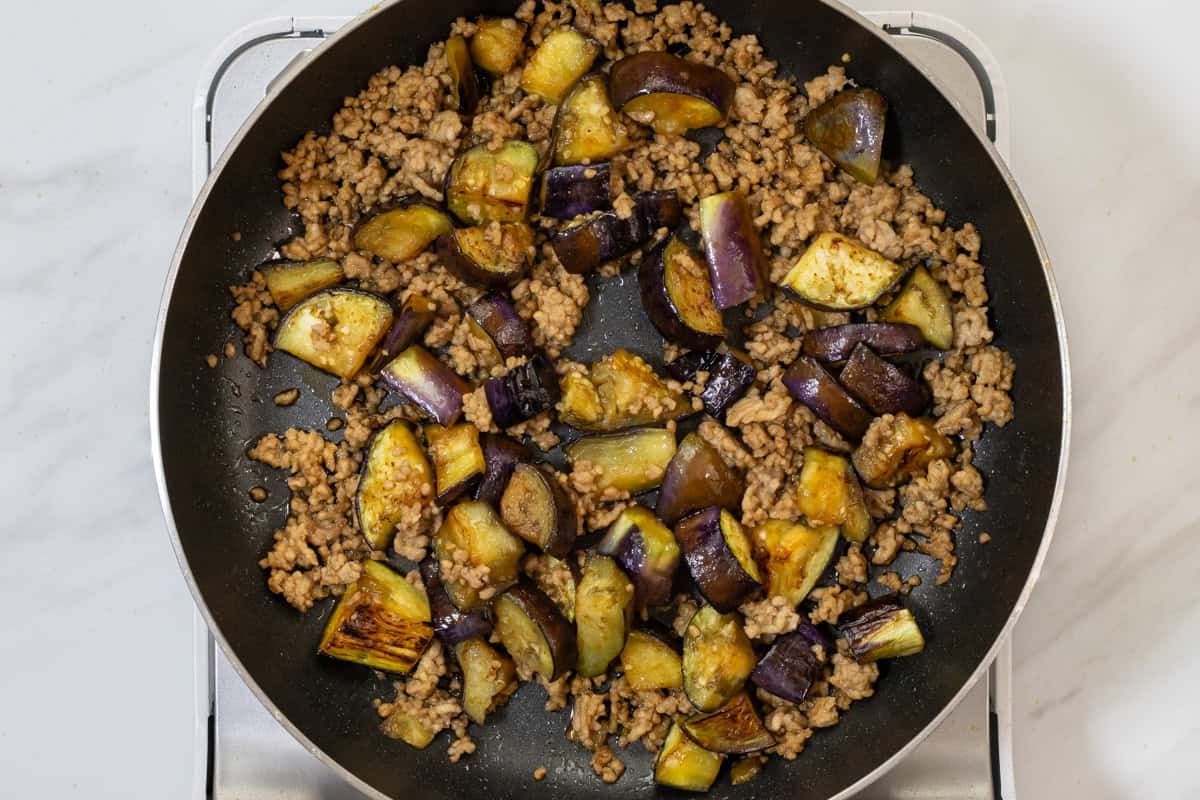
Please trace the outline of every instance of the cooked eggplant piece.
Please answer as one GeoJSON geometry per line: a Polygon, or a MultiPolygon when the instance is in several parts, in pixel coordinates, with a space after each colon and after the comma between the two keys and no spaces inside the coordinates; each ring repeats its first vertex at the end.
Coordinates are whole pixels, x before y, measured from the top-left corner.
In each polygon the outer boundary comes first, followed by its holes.
{"type": "Polygon", "coordinates": [[[607,163],[551,167],[543,173],[540,206],[540,214],[544,217],[565,220],[599,211],[606,211],[612,209],[611,186],[611,166],[607,163]]]}
{"type": "Polygon", "coordinates": [[[511,531],[550,555],[563,559],[571,550],[580,532],[580,521],[576,514],[576,504],[568,489],[544,467],[527,463],[516,464],[500,501],[501,517],[511,531]]]}
{"type": "Polygon", "coordinates": [[[675,434],[665,429],[639,429],[615,434],[583,437],[564,448],[568,459],[573,465],[584,461],[599,470],[598,482],[599,488],[613,488],[636,494],[659,486],[666,467],[676,451],[675,434]]]}
{"type": "Polygon", "coordinates": [[[803,336],[802,353],[824,362],[840,362],[846,360],[858,345],[865,344],[881,355],[897,355],[921,349],[926,343],[919,329],[912,325],[900,323],[851,323],[808,331],[803,336]]]}
{"type": "Polygon", "coordinates": [[[676,525],[675,532],[691,575],[701,593],[716,610],[722,613],[730,612],[762,588],[761,573],[754,559],[752,544],[739,522],[727,511],[716,505],[683,519],[676,525]]]}
{"type": "Polygon", "coordinates": [[[643,308],[656,329],[666,338],[690,348],[709,349],[716,347],[726,334],[722,316],[712,302],[712,289],[706,268],[699,256],[678,238],[671,236],[640,262],[638,276],[643,308]]]}
{"type": "Polygon", "coordinates": [[[395,263],[407,261],[425,250],[440,236],[449,232],[453,226],[450,217],[439,209],[423,201],[407,199],[397,207],[378,213],[356,227],[353,238],[355,248],[395,263]]]}
{"type": "MultiPolygon", "coordinates": [[[[521,540],[508,531],[490,505],[479,501],[464,501],[449,509],[435,539],[435,552],[440,563],[465,564],[468,569],[487,567],[486,586],[500,592],[513,584],[520,574],[520,562],[525,550],[521,540]]],[[[463,611],[472,611],[483,603],[480,593],[484,587],[472,585],[469,581],[454,581],[443,575],[443,585],[454,604],[463,611]]]]}
{"type": "Polygon", "coordinates": [[[543,355],[538,352],[525,363],[510,370],[507,375],[488,379],[485,385],[485,395],[494,420],[502,428],[511,427],[531,418],[555,405],[560,397],[559,381],[554,369],[543,355]]]}
{"type": "Polygon", "coordinates": [[[937,430],[933,421],[928,418],[914,418],[902,413],[891,418],[883,417],[876,420],[864,441],[852,454],[853,465],[866,484],[877,489],[888,488],[916,474],[921,474],[934,460],[953,457],[955,450],[953,442],[937,430]]]}
{"type": "Polygon", "coordinates": [[[345,278],[344,272],[338,262],[328,259],[318,259],[302,262],[278,262],[265,265],[261,268],[269,292],[274,303],[281,313],[286,311],[305,298],[321,290],[326,289],[339,283],[345,278]]]}
{"type": "Polygon", "coordinates": [[[426,425],[424,431],[430,457],[432,461],[436,478],[437,493],[436,500],[439,506],[447,506],[465,492],[470,491],[481,480],[486,468],[485,457],[479,439],[479,430],[472,423],[462,423],[448,428],[437,424],[426,425]]]}
{"type": "Polygon", "coordinates": [[[680,654],[673,646],[660,637],[646,631],[634,630],[629,633],[620,655],[620,660],[626,681],[634,691],[668,690],[682,688],[682,663],[680,654]]]}
{"type": "Polygon", "coordinates": [[[705,750],[687,736],[678,722],[673,722],[655,761],[654,779],[657,784],[683,790],[698,792],[707,792],[715,781],[724,759],[724,755],[705,750]]]}
{"type": "Polygon", "coordinates": [[[671,389],[642,358],[624,349],[619,349],[590,366],[590,373],[569,372],[560,380],[561,398],[558,407],[560,421],[581,430],[599,432],[607,432],[674,419],[691,413],[690,403],[678,392],[671,389]]]}
{"type": "Polygon", "coordinates": [[[514,662],[489,645],[484,639],[476,637],[459,643],[455,648],[455,655],[463,674],[462,701],[463,708],[471,720],[478,724],[484,724],[489,714],[505,703],[518,687],[514,662]]]}
{"type": "Polygon", "coordinates": [[[784,597],[794,606],[803,601],[814,587],[831,561],[839,538],[839,528],[835,525],[813,526],[800,521],[769,519],[753,530],[752,537],[755,554],[766,575],[767,595],[784,597]]]}
{"type": "Polygon", "coordinates": [[[918,328],[927,342],[940,350],[948,350],[954,346],[954,333],[953,314],[949,297],[944,287],[923,267],[917,267],[912,273],[902,290],[882,312],[881,319],[890,322],[911,324],[918,328]]]}
{"type": "Polygon", "coordinates": [[[480,99],[480,90],[466,39],[460,35],[455,35],[448,38],[445,45],[445,53],[451,84],[450,97],[456,110],[464,114],[472,114],[480,99]]]}
{"type": "Polygon", "coordinates": [[[355,376],[391,324],[394,316],[391,305],[383,298],[364,291],[343,288],[324,290],[312,295],[291,308],[280,322],[274,340],[275,349],[290,353],[313,366],[347,380],[355,376]]]}
{"type": "Polygon", "coordinates": [[[872,185],[876,183],[879,176],[886,115],[888,104],[886,99],[873,89],[857,87],[843,90],[807,114],[804,124],[805,135],[812,144],[858,181],[872,185]]]}
{"type": "Polygon", "coordinates": [[[757,659],[750,641],[744,631],[738,613],[721,614],[712,605],[705,605],[693,616],[685,632],[682,662],[684,691],[691,702],[700,711],[712,711],[718,709],[740,691],[755,665],[757,659]]]}
{"type": "Polygon", "coordinates": [[[377,376],[382,368],[401,352],[417,342],[436,317],[436,304],[424,296],[412,294],[404,303],[371,360],[369,372],[377,376]]]}
{"type": "Polygon", "coordinates": [[[434,487],[434,476],[423,450],[406,422],[396,419],[374,434],[368,447],[355,496],[354,506],[359,529],[374,549],[382,550],[391,543],[397,525],[411,506],[426,502],[434,487]],[[404,480],[395,480],[396,476],[403,476],[404,480]]]}
{"type": "Polygon", "coordinates": [[[674,378],[682,382],[695,381],[698,372],[706,372],[708,377],[699,396],[708,414],[718,419],[722,418],[729,407],[742,397],[754,382],[757,372],[753,365],[744,361],[729,353],[695,350],[681,356],[668,364],[667,371],[674,378]]]}
{"type": "Polygon", "coordinates": [[[858,344],[840,373],[838,380],[845,389],[876,414],[901,413],[918,414],[929,404],[929,393],[924,385],[915,380],[901,369],[879,357],[866,344],[858,344]]]}
{"type": "Polygon", "coordinates": [[[381,722],[381,731],[389,738],[401,740],[415,749],[424,749],[435,739],[438,732],[424,720],[402,707],[398,707],[381,722]]]}
{"type": "Polygon", "coordinates": [[[805,699],[811,687],[822,675],[822,665],[813,651],[813,642],[802,633],[792,632],[776,638],[772,646],[756,666],[749,679],[756,686],[784,700],[799,704],[805,699]]]}
{"type": "Polygon", "coordinates": [[[680,134],[690,129],[717,125],[725,120],[732,103],[736,86],[732,78],[719,69],[686,60],[666,52],[643,52],[620,59],[611,68],[609,76],[609,91],[614,105],[635,120],[663,134],[680,134]]]}
{"type": "Polygon", "coordinates": [[[447,172],[445,191],[447,206],[452,213],[466,225],[480,225],[493,221],[504,222],[519,222],[526,217],[534,176],[540,163],[540,155],[534,146],[524,141],[508,140],[495,152],[488,149],[487,144],[481,144],[464,151],[455,158],[447,172]]]}
{"type": "Polygon", "coordinates": [[[552,600],[569,622],[575,623],[575,606],[578,581],[581,572],[577,559],[571,556],[561,560],[549,555],[543,555],[544,567],[536,571],[532,577],[534,584],[552,600]]]}
{"type": "Polygon", "coordinates": [[[689,513],[713,506],[729,509],[739,509],[746,486],[740,474],[726,463],[714,447],[695,431],[683,438],[663,477],[656,509],[658,516],[665,523],[672,526],[689,513]]]}
{"type": "Polygon", "coordinates": [[[717,309],[731,308],[760,296],[767,286],[767,266],[758,231],[754,224],[754,215],[742,191],[735,190],[701,198],[699,206],[701,236],[711,280],[713,300],[717,309]]]}
{"type": "Polygon", "coordinates": [[[504,75],[514,67],[524,51],[524,37],[527,27],[513,18],[485,18],[478,21],[476,32],[470,40],[470,55],[474,63],[481,69],[494,76],[504,75]]]}
{"type": "Polygon", "coordinates": [[[803,463],[797,487],[797,508],[812,525],[839,525],[843,537],[852,542],[864,542],[873,526],[859,482],[849,461],[843,457],[817,448],[809,447],[803,450],[803,463]]]}
{"type": "Polygon", "coordinates": [[[445,643],[452,646],[474,637],[486,637],[492,632],[492,624],[480,610],[463,612],[454,605],[441,580],[439,561],[432,556],[428,556],[419,563],[419,570],[430,608],[433,628],[436,635],[445,643]]]}
{"type": "Polygon", "coordinates": [[[783,378],[783,382],[791,394],[810,409],[815,415],[848,439],[858,441],[872,422],[872,415],[857,402],[815,359],[808,356],[800,356],[789,367],[783,378]]]}
{"type": "Polygon", "coordinates": [[[614,211],[606,212],[556,233],[551,238],[550,243],[559,261],[566,270],[574,274],[583,274],[607,262],[625,255],[650,240],[659,228],[677,226],[682,218],[682,208],[674,190],[639,192],[633,195],[634,211],[628,218],[622,218],[614,211]]]}
{"type": "Polygon", "coordinates": [[[589,71],[601,49],[599,44],[571,28],[558,28],[548,34],[530,57],[521,78],[521,88],[530,93],[538,95],[549,103],[560,103],[574,84],[589,71]]]}
{"type": "Polygon", "coordinates": [[[670,599],[673,581],[680,559],[680,551],[673,533],[656,518],[652,512],[640,505],[634,505],[625,509],[612,524],[597,548],[600,553],[613,557],[633,580],[638,607],[643,607],[666,604],[670,599]]]}
{"type": "Polygon", "coordinates": [[[515,466],[519,463],[530,459],[530,451],[523,445],[501,434],[482,433],[481,440],[485,461],[485,473],[474,494],[475,499],[483,501],[497,507],[515,466]]]}
{"type": "Polygon", "coordinates": [[[761,773],[767,759],[760,755],[750,755],[737,760],[730,769],[730,781],[732,785],[737,786],[743,785],[752,781],[761,773]]]}
{"type": "Polygon", "coordinates": [[[553,126],[553,160],[556,165],[603,162],[632,145],[625,125],[609,101],[605,79],[602,74],[591,74],[579,80],[559,106],[553,126]]]}
{"type": "Polygon", "coordinates": [[[533,231],[526,223],[497,223],[457,229],[440,237],[438,241],[438,253],[446,269],[466,283],[494,289],[507,289],[517,284],[527,272],[534,239],[533,231]]]}
{"type": "Polygon", "coordinates": [[[554,680],[575,666],[577,658],[575,630],[547,595],[530,583],[522,581],[496,599],[493,610],[497,636],[522,673],[540,674],[547,680],[554,680]]]}
{"type": "Polygon", "coordinates": [[[919,625],[909,610],[902,606],[897,595],[893,593],[877,598],[842,615],[837,627],[842,637],[847,641],[851,653],[859,663],[873,662],[881,659],[907,656],[922,652],[925,644],[919,625]]]}
{"type": "Polygon", "coordinates": [[[689,716],[682,724],[683,731],[695,742],[708,751],[727,754],[742,754],[765,749],[775,744],[774,738],[764,725],[747,693],[743,690],[717,710],[689,716]]]}
{"type": "Polygon", "coordinates": [[[422,591],[379,562],[368,560],[363,563],[363,573],[357,581],[347,588],[326,625],[319,647],[320,652],[331,657],[394,673],[406,673],[415,665],[434,636],[429,605],[422,591]]]}
{"type": "Polygon", "coordinates": [[[507,298],[495,293],[488,293],[467,308],[467,317],[471,326],[479,337],[492,344],[501,361],[508,358],[529,354],[534,350],[534,344],[527,325],[507,298]]]}
{"type": "Polygon", "coordinates": [[[606,671],[610,662],[620,654],[632,623],[634,606],[634,586],[613,559],[599,554],[590,554],[585,564],[577,586],[575,605],[575,617],[577,648],[578,653],[576,671],[581,677],[593,677],[606,671]]]}
{"type": "Polygon", "coordinates": [[[822,310],[833,311],[857,310],[869,306],[895,285],[904,274],[906,269],[850,238],[838,233],[823,232],[813,240],[797,262],[783,279],[782,286],[792,292],[805,303],[822,310]]]}
{"type": "Polygon", "coordinates": [[[439,424],[446,426],[453,425],[461,413],[462,397],[472,389],[460,376],[420,345],[412,345],[387,364],[380,373],[380,379],[389,388],[406,398],[419,407],[439,424]]]}

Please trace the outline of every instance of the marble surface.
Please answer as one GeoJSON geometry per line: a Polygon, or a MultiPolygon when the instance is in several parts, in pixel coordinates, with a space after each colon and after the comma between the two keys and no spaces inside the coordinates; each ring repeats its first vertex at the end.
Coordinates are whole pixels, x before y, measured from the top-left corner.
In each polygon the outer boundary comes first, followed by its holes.
{"type": "MultiPolygon", "coordinates": [[[[211,47],[231,30],[264,15],[352,13],[361,3],[339,0],[212,0],[203,4],[127,2],[100,4],[71,1],[6,6],[7,40],[0,53],[5,124],[0,135],[0,235],[6,257],[0,291],[4,370],[0,409],[10,424],[0,460],[0,608],[0,796],[178,798],[191,790],[191,605],[165,536],[154,485],[147,436],[147,372],[161,281],[190,201],[189,106],[196,74],[211,47]]],[[[1200,546],[1199,476],[1193,451],[1200,442],[1200,350],[1194,298],[1200,293],[1200,269],[1191,238],[1200,220],[1200,69],[1194,45],[1196,6],[1162,0],[972,3],[965,0],[924,0],[917,7],[957,18],[988,42],[1008,79],[1012,109],[1012,166],[1050,247],[1066,312],[1074,368],[1075,432],[1065,505],[1045,571],[1015,635],[1016,765],[1022,798],[1200,798],[1200,775],[1194,766],[1199,706],[1200,605],[1190,587],[1200,546]]],[[[877,10],[904,4],[858,0],[859,8],[877,10]]]]}

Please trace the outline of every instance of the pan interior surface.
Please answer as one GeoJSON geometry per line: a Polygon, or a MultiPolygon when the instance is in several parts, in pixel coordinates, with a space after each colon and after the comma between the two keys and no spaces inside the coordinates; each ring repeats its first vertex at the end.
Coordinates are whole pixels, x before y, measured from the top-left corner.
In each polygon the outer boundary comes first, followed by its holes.
{"type": "MultiPolygon", "coordinates": [[[[361,782],[391,797],[511,797],[528,790],[569,792],[572,797],[642,796],[652,791],[650,758],[638,744],[621,753],[629,772],[615,785],[601,784],[588,765],[589,754],[563,737],[568,712],[545,714],[543,690],[527,686],[486,726],[472,728],[479,750],[457,766],[448,764],[442,740],[421,752],[381,735],[371,699],[390,696],[391,688],[362,668],[316,656],[315,647],[330,606],[300,615],[268,592],[258,562],[287,513],[286,476],[246,459],[245,450],[264,432],[325,425],[334,379],[289,358],[275,358],[264,372],[243,358],[221,365],[219,378],[203,364],[205,354],[240,336],[230,320],[227,285],[239,283],[294,230],[295,221],[279,200],[279,155],[310,129],[323,130],[343,97],[355,94],[371,74],[387,65],[418,63],[455,17],[512,13],[515,2],[399,0],[329,41],[252,122],[219,169],[177,255],[177,271],[162,331],[157,397],[162,470],[179,548],[198,599],[234,661],[298,732],[361,782]],[[300,386],[301,400],[287,409],[270,402],[275,393],[300,386]],[[270,491],[270,501],[258,506],[246,494],[260,484],[270,491]],[[541,784],[531,776],[542,765],[550,772],[541,784]]],[[[855,705],[836,727],[816,733],[796,763],[772,759],[762,776],[743,787],[717,782],[712,798],[748,798],[767,794],[808,799],[832,797],[871,773],[926,728],[974,674],[1016,608],[1035,564],[1055,499],[1065,408],[1063,364],[1052,294],[1027,217],[990,153],[955,109],[917,69],[859,21],[819,0],[712,0],[705,5],[739,32],[755,32],[786,73],[804,81],[851,52],[849,75],[886,95],[891,103],[885,155],[892,163],[911,163],[922,190],[947,212],[949,226],[973,220],[982,234],[995,339],[1017,362],[1013,422],[1003,429],[990,428],[977,447],[975,463],[987,478],[987,512],[967,514],[958,538],[960,560],[950,584],[934,588],[930,574],[908,602],[928,635],[925,653],[883,665],[876,698],[855,705]],[[986,548],[973,544],[984,530],[994,537],[986,548]]],[[[659,338],[641,312],[634,275],[603,283],[592,281],[593,301],[572,354],[601,353],[623,345],[647,355],[659,352],[659,338]]]]}

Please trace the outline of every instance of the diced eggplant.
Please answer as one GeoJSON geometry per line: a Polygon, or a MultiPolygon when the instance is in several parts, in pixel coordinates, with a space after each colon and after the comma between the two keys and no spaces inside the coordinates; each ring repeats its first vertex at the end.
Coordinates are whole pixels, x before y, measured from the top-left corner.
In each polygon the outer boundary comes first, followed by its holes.
{"type": "Polygon", "coordinates": [[[407,261],[425,250],[440,236],[449,232],[453,226],[450,217],[443,211],[420,199],[406,198],[395,207],[378,213],[356,227],[353,238],[355,248],[395,263],[407,261]]]}
{"type": "Polygon", "coordinates": [[[891,417],[878,418],[852,456],[853,465],[866,484],[877,489],[888,488],[914,475],[923,473],[934,460],[953,457],[955,450],[953,442],[937,430],[933,421],[928,418],[914,418],[902,413],[891,417]]]}
{"type": "Polygon", "coordinates": [[[756,686],[782,699],[795,703],[802,702],[813,684],[822,676],[822,665],[813,650],[813,642],[801,633],[793,632],[776,638],[772,646],[756,666],[749,679],[756,686]]]}
{"type": "Polygon", "coordinates": [[[666,467],[676,451],[675,433],[664,429],[642,429],[613,434],[584,437],[565,447],[567,458],[574,465],[585,461],[598,471],[597,481],[600,488],[612,488],[636,494],[659,486],[666,467]]]}
{"type": "Polygon", "coordinates": [[[534,344],[528,326],[508,299],[496,293],[488,293],[467,308],[467,317],[477,336],[492,344],[501,361],[507,358],[530,354],[533,350],[534,344]]]}
{"type": "Polygon", "coordinates": [[[524,141],[509,140],[493,153],[486,144],[481,144],[464,151],[455,158],[447,172],[445,191],[447,206],[452,213],[466,225],[481,225],[492,221],[507,222],[519,222],[526,217],[534,177],[540,162],[540,155],[534,146],[524,141]]]}
{"type": "Polygon", "coordinates": [[[463,396],[472,389],[459,375],[420,345],[412,345],[387,364],[380,373],[380,379],[389,388],[403,396],[419,407],[439,424],[446,426],[454,424],[461,412],[463,396]]]}
{"type": "Polygon", "coordinates": [[[706,750],[698,745],[687,736],[678,722],[673,722],[656,758],[654,774],[655,783],[672,788],[696,792],[707,792],[716,780],[725,756],[706,750]]]}
{"type": "Polygon", "coordinates": [[[435,633],[445,644],[453,646],[474,637],[487,637],[492,630],[492,624],[480,610],[465,612],[454,605],[441,580],[439,561],[432,556],[428,556],[419,563],[419,570],[430,608],[433,628],[435,633]]]}
{"type": "Polygon", "coordinates": [[[494,289],[507,289],[517,284],[528,270],[534,238],[533,230],[525,223],[496,223],[456,229],[438,239],[438,252],[444,266],[453,274],[467,283],[494,289]]]}
{"type": "Polygon", "coordinates": [[[489,714],[505,703],[518,687],[515,665],[512,659],[500,653],[481,638],[472,638],[458,644],[455,648],[455,655],[463,674],[462,705],[469,718],[477,724],[484,724],[489,714]]]}
{"type": "Polygon", "coordinates": [[[412,506],[428,502],[434,487],[434,476],[424,452],[407,423],[396,419],[374,434],[368,447],[355,496],[354,507],[359,529],[374,549],[382,550],[391,543],[397,525],[412,506]],[[394,480],[397,475],[405,476],[403,481],[394,480]]]}
{"type": "Polygon", "coordinates": [[[838,625],[839,634],[847,641],[851,653],[859,663],[873,662],[881,659],[907,656],[922,652],[925,642],[918,624],[911,612],[901,604],[895,593],[877,598],[842,615],[838,625]]]}
{"type": "Polygon", "coordinates": [[[599,552],[613,557],[631,578],[635,587],[637,604],[640,608],[665,604],[670,600],[673,581],[680,559],[680,551],[673,533],[656,518],[652,512],[640,505],[634,505],[625,509],[612,524],[597,548],[599,552]]]}
{"type": "Polygon", "coordinates": [[[543,173],[540,208],[540,214],[544,217],[566,220],[599,211],[606,211],[612,208],[611,187],[611,166],[607,163],[581,164],[552,167],[543,173]]]}
{"type": "Polygon", "coordinates": [[[434,636],[429,605],[423,592],[380,562],[368,560],[363,563],[363,573],[357,581],[347,588],[326,625],[319,647],[320,652],[331,657],[394,673],[406,673],[415,665],[434,636]]]}
{"type": "Polygon", "coordinates": [[[822,310],[835,311],[857,310],[869,306],[894,286],[906,272],[906,268],[873,251],[849,237],[834,232],[823,232],[814,239],[782,281],[782,285],[807,304],[822,310]]]}
{"type": "Polygon", "coordinates": [[[803,450],[803,464],[797,486],[797,508],[812,525],[839,525],[843,537],[852,542],[863,542],[871,532],[873,525],[860,484],[850,463],[846,458],[817,448],[809,447],[803,450]]]}
{"type": "Polygon", "coordinates": [[[576,641],[578,653],[576,671],[581,677],[593,677],[606,671],[610,662],[620,654],[632,623],[634,607],[634,585],[613,559],[601,554],[590,554],[584,566],[577,587],[575,606],[576,641]]]}
{"type": "Polygon", "coordinates": [[[682,382],[695,381],[699,372],[705,372],[708,377],[699,396],[707,412],[714,417],[722,418],[729,407],[742,397],[754,382],[757,372],[753,365],[729,353],[722,352],[693,350],[669,363],[666,370],[674,378],[682,382]]]}
{"type": "Polygon", "coordinates": [[[369,372],[377,376],[382,368],[401,352],[417,342],[435,319],[437,307],[434,302],[421,295],[411,294],[402,306],[371,360],[369,372]]]}
{"type": "MultiPolygon", "coordinates": [[[[435,539],[435,551],[439,562],[465,565],[469,569],[488,568],[486,586],[500,592],[513,584],[520,574],[520,562],[525,550],[521,540],[508,531],[490,505],[479,501],[464,501],[454,506],[447,513],[435,539]]],[[[471,585],[472,581],[456,581],[443,574],[443,584],[452,601],[461,610],[472,611],[483,603],[480,593],[484,587],[471,585]]]]}
{"type": "Polygon", "coordinates": [[[549,555],[543,555],[543,566],[531,576],[534,584],[552,600],[569,622],[575,623],[575,606],[578,582],[581,572],[577,559],[571,555],[561,560],[549,555]]]}
{"type": "Polygon", "coordinates": [[[445,55],[451,82],[450,93],[452,104],[459,113],[468,114],[473,113],[480,97],[480,88],[466,39],[460,35],[453,35],[447,39],[445,46],[445,55]]]}
{"type": "Polygon", "coordinates": [[[560,421],[584,431],[605,432],[666,421],[691,413],[690,403],[678,392],[671,389],[642,358],[624,349],[619,349],[590,366],[590,373],[569,372],[560,380],[561,398],[558,407],[560,421]]]}
{"type": "Polygon", "coordinates": [[[485,457],[479,439],[479,430],[472,423],[462,423],[448,428],[437,424],[426,425],[424,431],[430,457],[432,461],[436,478],[437,493],[436,500],[439,506],[447,506],[465,492],[472,490],[484,474],[486,467],[485,457]]]}
{"type": "Polygon", "coordinates": [[[929,403],[929,393],[925,386],[914,379],[897,366],[879,357],[866,344],[858,344],[839,375],[839,382],[850,393],[876,414],[900,413],[919,414],[929,403]]]}
{"type": "Polygon", "coordinates": [[[703,349],[715,348],[725,336],[725,327],[721,312],[713,305],[712,290],[707,269],[700,257],[677,237],[669,237],[641,262],[638,273],[640,293],[643,307],[654,326],[666,338],[690,348],[703,349]]]}
{"type": "Polygon", "coordinates": [[[530,452],[524,445],[500,434],[482,433],[481,440],[485,461],[485,473],[474,494],[474,498],[488,503],[497,508],[514,468],[517,464],[530,458],[530,452]]]}
{"type": "Polygon", "coordinates": [[[725,120],[732,103],[736,86],[732,78],[720,69],[689,61],[667,52],[643,52],[621,59],[612,65],[609,76],[609,91],[615,106],[641,124],[648,125],[661,134],[680,134],[690,129],[717,125],[725,120]]]}
{"type": "Polygon", "coordinates": [[[808,331],[803,336],[802,353],[824,362],[840,362],[846,360],[858,345],[865,344],[881,355],[897,355],[921,349],[926,343],[919,329],[912,325],[900,323],[851,323],[808,331]]]}
{"type": "Polygon", "coordinates": [[[575,630],[547,595],[530,583],[522,581],[496,599],[493,610],[497,636],[523,674],[540,674],[547,680],[554,680],[576,665],[577,653],[575,630]]]}
{"type": "Polygon", "coordinates": [[[510,370],[506,376],[489,378],[485,385],[485,395],[495,423],[502,428],[512,427],[554,406],[560,398],[560,387],[554,368],[542,354],[537,353],[525,363],[510,370]]]}
{"type": "Polygon", "coordinates": [[[807,114],[804,124],[805,135],[812,144],[858,181],[872,185],[878,181],[888,102],[885,98],[873,89],[857,87],[841,91],[807,114]]]}
{"type": "Polygon", "coordinates": [[[554,163],[560,165],[603,162],[631,146],[627,128],[609,101],[605,77],[598,73],[585,76],[575,84],[557,110],[552,133],[554,163]]]}
{"type": "Polygon", "coordinates": [[[816,359],[808,356],[800,356],[792,364],[784,375],[783,382],[791,394],[810,409],[815,415],[846,438],[856,441],[861,438],[871,423],[872,415],[840,385],[816,359]]]}
{"type": "Polygon", "coordinates": [[[575,501],[569,490],[544,467],[528,463],[516,464],[500,501],[501,517],[511,531],[543,551],[558,558],[563,558],[570,552],[580,532],[580,521],[576,513],[575,501]]]}
{"type": "Polygon", "coordinates": [[[615,211],[605,212],[586,221],[558,232],[551,237],[550,243],[559,261],[567,272],[583,274],[605,263],[625,255],[650,240],[659,228],[675,228],[682,218],[682,207],[674,190],[639,192],[632,196],[634,203],[633,213],[623,220],[615,211]]]}
{"type": "Polygon", "coordinates": [[[377,295],[354,289],[339,288],[320,291],[293,306],[280,321],[274,340],[275,349],[290,353],[313,366],[347,380],[354,376],[392,324],[394,314],[390,303],[377,295]]]}
{"type": "Polygon", "coordinates": [[[739,786],[753,781],[762,771],[766,761],[766,757],[759,755],[749,755],[737,760],[730,769],[730,781],[732,785],[739,786]]]}
{"type": "Polygon", "coordinates": [[[944,287],[923,267],[917,267],[912,273],[900,293],[886,306],[880,318],[889,322],[912,324],[918,328],[927,342],[940,350],[948,350],[954,346],[954,332],[953,313],[949,296],[944,287]]]}
{"type": "Polygon", "coordinates": [[[740,691],[754,668],[757,659],[750,641],[743,629],[738,613],[721,614],[712,605],[705,605],[694,614],[685,632],[682,662],[684,690],[691,703],[700,711],[712,711],[718,709],[740,691]]]}
{"type": "Polygon", "coordinates": [[[521,88],[530,93],[538,95],[549,103],[560,103],[574,84],[589,71],[601,49],[598,43],[571,28],[558,28],[548,34],[530,57],[521,78],[521,88]]]}
{"type": "Polygon", "coordinates": [[[767,266],[758,231],[754,224],[754,215],[744,194],[739,189],[705,197],[700,200],[699,213],[702,240],[711,280],[713,300],[717,309],[727,309],[749,301],[761,295],[767,287],[767,266]]]}
{"type": "Polygon", "coordinates": [[[381,731],[390,738],[402,740],[411,747],[418,749],[424,749],[435,739],[438,731],[425,720],[416,714],[403,707],[397,707],[381,723],[381,731]]]}
{"type": "Polygon", "coordinates": [[[775,745],[775,739],[765,727],[748,694],[742,690],[717,710],[693,715],[683,721],[682,728],[691,739],[705,749],[714,752],[728,754],[742,754],[762,750],[775,745]]]}
{"type": "Polygon", "coordinates": [[[769,519],[754,529],[752,536],[755,553],[766,574],[767,595],[784,597],[794,606],[803,601],[814,587],[831,561],[839,538],[839,528],[835,525],[810,525],[800,521],[769,519]]]}
{"type": "Polygon", "coordinates": [[[514,67],[524,51],[524,37],[526,30],[526,25],[511,18],[485,18],[478,21],[476,31],[470,42],[470,54],[474,63],[481,69],[494,76],[504,75],[514,67]]]}
{"type": "Polygon", "coordinates": [[[709,507],[739,509],[746,485],[740,474],[726,463],[717,450],[695,431],[683,438],[664,475],[656,508],[657,515],[665,523],[672,526],[689,513],[709,507]]]}
{"type": "Polygon", "coordinates": [[[716,610],[722,613],[730,612],[762,588],[761,572],[754,559],[751,541],[735,517],[720,506],[713,506],[683,519],[676,525],[675,532],[691,575],[701,593],[716,610]]]}
{"type": "Polygon", "coordinates": [[[660,637],[642,630],[633,630],[629,634],[620,655],[620,660],[626,682],[635,691],[667,690],[682,688],[682,659],[676,648],[660,637]]]}
{"type": "Polygon", "coordinates": [[[328,259],[316,259],[302,262],[277,262],[265,265],[261,269],[269,292],[275,305],[281,313],[287,311],[303,299],[319,291],[336,285],[345,279],[344,272],[338,262],[328,259]]]}

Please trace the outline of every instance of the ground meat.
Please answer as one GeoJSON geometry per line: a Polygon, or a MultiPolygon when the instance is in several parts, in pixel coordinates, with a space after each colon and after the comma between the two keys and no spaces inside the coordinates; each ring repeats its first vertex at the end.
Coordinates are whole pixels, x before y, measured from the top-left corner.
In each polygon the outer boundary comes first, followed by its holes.
{"type": "Polygon", "coordinates": [[[838,561],[836,567],[839,583],[851,587],[866,583],[868,579],[868,565],[859,544],[852,544],[838,561]]]}
{"type": "Polygon", "coordinates": [[[830,684],[849,700],[858,700],[867,698],[874,694],[873,686],[879,675],[878,665],[874,663],[860,664],[847,654],[839,652],[832,655],[833,674],[829,678],[830,684]]]}
{"type": "Polygon", "coordinates": [[[794,631],[800,622],[800,615],[789,601],[781,596],[773,596],[762,600],[744,603],[738,610],[745,616],[744,629],[749,638],[770,641],[777,635],[794,631]]]}
{"type": "Polygon", "coordinates": [[[274,404],[278,406],[292,406],[299,398],[300,392],[298,388],[293,388],[281,392],[275,395],[273,399],[274,404]]]}
{"type": "Polygon", "coordinates": [[[838,586],[832,587],[819,587],[813,590],[810,597],[816,601],[817,605],[810,613],[810,619],[815,625],[824,622],[835,624],[840,616],[846,612],[868,601],[868,595],[864,592],[857,592],[838,586]]]}
{"type": "Polygon", "coordinates": [[[231,316],[234,322],[245,334],[243,338],[245,355],[261,367],[266,367],[267,356],[272,350],[270,342],[272,332],[280,319],[279,313],[270,294],[267,290],[265,277],[256,270],[248,283],[238,286],[231,286],[230,291],[235,304],[231,316]]]}

